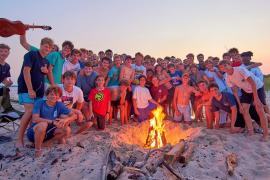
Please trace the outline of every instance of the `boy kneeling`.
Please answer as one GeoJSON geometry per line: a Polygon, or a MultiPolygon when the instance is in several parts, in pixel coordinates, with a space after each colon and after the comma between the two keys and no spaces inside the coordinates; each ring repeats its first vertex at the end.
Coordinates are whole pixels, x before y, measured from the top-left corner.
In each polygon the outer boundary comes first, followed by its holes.
{"type": "Polygon", "coordinates": [[[47,100],[42,99],[35,102],[34,105],[32,119],[32,124],[28,130],[27,135],[28,139],[35,144],[35,157],[41,157],[41,147],[43,142],[48,140],[52,141],[57,140],[61,143],[65,143],[66,138],[68,137],[71,131],[70,127],[68,125],[70,120],[75,118],[73,114],[63,103],[58,101],[62,93],[60,88],[56,86],[51,86],[46,90],[45,95],[47,100]]]}

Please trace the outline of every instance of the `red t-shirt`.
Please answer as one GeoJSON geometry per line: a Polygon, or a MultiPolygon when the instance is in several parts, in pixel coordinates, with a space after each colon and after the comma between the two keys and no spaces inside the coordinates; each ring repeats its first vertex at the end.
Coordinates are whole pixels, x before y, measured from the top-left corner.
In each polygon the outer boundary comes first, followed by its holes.
{"type": "Polygon", "coordinates": [[[110,90],[108,88],[104,88],[104,89],[99,91],[97,90],[99,89],[95,88],[91,90],[88,98],[92,103],[93,112],[100,115],[105,116],[107,112],[108,108],[108,104],[111,100],[110,90]]]}
{"type": "MultiPolygon", "coordinates": [[[[164,85],[161,85],[157,87],[152,86],[151,89],[151,94],[154,100],[158,102],[159,99],[163,98],[163,97],[168,95],[168,91],[164,85]]],[[[163,104],[167,101],[165,101],[161,104],[163,104]]]]}

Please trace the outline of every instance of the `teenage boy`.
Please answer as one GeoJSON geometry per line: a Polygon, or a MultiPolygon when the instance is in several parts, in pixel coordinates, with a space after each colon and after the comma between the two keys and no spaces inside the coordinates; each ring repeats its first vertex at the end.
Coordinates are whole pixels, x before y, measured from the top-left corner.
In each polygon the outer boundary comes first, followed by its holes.
{"type": "Polygon", "coordinates": [[[71,71],[75,72],[76,76],[77,75],[81,68],[79,67],[81,67],[79,61],[81,57],[81,53],[78,49],[74,49],[71,51],[71,55],[70,59],[66,60],[63,65],[62,71],[62,75],[67,71],[71,71]]]}
{"type": "Polygon", "coordinates": [[[121,125],[127,124],[129,119],[129,109],[128,111],[129,104],[130,96],[132,96],[129,92],[128,87],[129,89],[130,84],[131,83],[127,80],[124,79],[120,81],[120,101],[119,99],[120,103],[119,102],[120,106],[120,115],[121,125]]]}
{"type": "Polygon", "coordinates": [[[140,84],[139,83],[139,79],[138,78],[142,75],[146,76],[146,69],[142,64],[144,57],[142,53],[139,52],[135,54],[135,64],[132,64],[132,69],[134,69],[135,73],[133,84],[136,85],[140,84]]]}
{"type": "Polygon", "coordinates": [[[83,131],[91,127],[92,126],[92,122],[87,121],[83,121],[84,118],[82,113],[81,110],[82,110],[84,101],[83,94],[82,90],[79,87],[75,86],[76,80],[76,74],[72,71],[68,71],[64,73],[63,78],[63,84],[60,84],[59,87],[61,88],[62,92],[61,101],[64,103],[66,107],[70,109],[76,116],[73,120],[75,120],[76,124],[81,127],[76,131],[75,135],[76,134],[80,133],[83,131]]]}
{"type": "Polygon", "coordinates": [[[133,95],[133,101],[134,111],[135,113],[138,117],[138,121],[141,122],[148,119],[149,117],[150,112],[158,106],[160,105],[154,100],[153,100],[149,91],[148,88],[145,87],[146,81],[146,77],[143,75],[142,74],[139,78],[139,85],[135,87],[135,89],[133,95]]]}
{"type": "Polygon", "coordinates": [[[105,88],[105,77],[98,75],[95,82],[96,84],[96,88],[95,88],[90,91],[89,98],[89,110],[90,114],[89,118],[92,118],[92,116],[97,123],[98,129],[103,130],[105,129],[105,124],[108,119],[109,121],[109,118],[111,110],[111,99],[110,90],[107,88],[105,88]]]}
{"type": "Polygon", "coordinates": [[[110,69],[108,73],[108,77],[106,81],[106,86],[110,87],[113,86],[119,86],[119,79],[120,71],[121,63],[121,59],[120,55],[115,55],[114,58],[114,66],[110,69]]]}
{"type": "Polygon", "coordinates": [[[53,41],[49,38],[44,38],[41,40],[40,49],[37,51],[31,51],[25,54],[21,72],[18,79],[18,90],[19,102],[24,105],[25,112],[21,119],[17,142],[16,143],[17,151],[24,146],[23,137],[24,137],[24,133],[27,127],[32,116],[33,105],[36,100],[43,98],[44,94],[44,83],[45,75],[53,73],[48,69],[49,63],[45,57],[50,53],[53,46],[53,41]]]}
{"type": "Polygon", "coordinates": [[[65,144],[67,138],[70,134],[71,130],[69,126],[68,127],[68,122],[72,119],[73,114],[63,103],[58,101],[58,100],[61,95],[61,89],[57,86],[52,86],[47,89],[45,93],[46,97],[46,100],[41,99],[35,102],[33,110],[32,122],[30,127],[27,132],[27,136],[29,140],[35,144],[35,157],[41,157],[41,147],[44,141],[47,141],[47,143],[52,142],[57,139],[59,143],[65,144]]]}
{"type": "Polygon", "coordinates": [[[229,62],[223,60],[219,63],[219,67],[221,71],[227,73],[226,80],[228,86],[232,88],[235,97],[239,106],[240,110],[244,117],[247,128],[250,136],[254,133],[251,118],[249,112],[250,107],[251,103],[253,103],[260,118],[260,123],[263,130],[263,134],[262,141],[268,141],[268,122],[265,115],[264,106],[266,106],[266,102],[264,90],[264,86],[263,82],[252,73],[247,70],[246,68],[242,67],[232,67],[229,62]],[[242,95],[239,99],[238,92],[238,88],[241,89],[242,95]]]}
{"type": "Polygon", "coordinates": [[[232,133],[240,132],[241,131],[241,127],[244,128],[245,126],[245,124],[243,118],[238,111],[238,110],[235,98],[234,97],[231,93],[218,91],[220,90],[217,84],[211,83],[208,88],[213,98],[212,97],[211,106],[212,107],[211,109],[214,114],[214,120],[215,125],[214,126],[215,128],[219,128],[221,126],[220,119],[220,110],[222,110],[226,112],[230,115],[230,118],[231,122],[226,121],[226,124],[222,124],[224,125],[228,124],[230,128],[232,133]]]}
{"type": "Polygon", "coordinates": [[[4,44],[0,44],[0,83],[4,85],[2,86],[0,86],[0,96],[1,98],[0,105],[3,109],[3,112],[1,113],[6,113],[12,111],[18,112],[19,114],[23,113],[14,109],[11,104],[10,99],[9,88],[13,83],[11,79],[9,78],[11,77],[10,72],[10,65],[7,63],[6,62],[7,57],[8,57],[10,52],[10,48],[8,45],[4,44]]]}
{"type": "Polygon", "coordinates": [[[85,118],[87,119],[90,116],[88,106],[89,108],[89,102],[88,97],[91,90],[92,89],[95,87],[95,80],[97,76],[97,74],[94,70],[93,72],[93,67],[91,62],[86,62],[84,65],[84,67],[80,72],[77,78],[76,85],[78,87],[82,90],[84,98],[84,104],[82,110],[83,113],[85,118]]]}
{"type": "Polygon", "coordinates": [[[158,84],[160,83],[159,78],[158,80],[157,76],[153,76],[152,80],[152,84],[151,89],[150,91],[152,96],[154,100],[160,104],[165,109],[167,102],[168,91],[166,87],[163,85],[158,84]]]}
{"type": "Polygon", "coordinates": [[[182,78],[182,84],[176,87],[175,89],[173,101],[173,107],[176,113],[177,118],[178,117],[181,115],[185,123],[190,124],[192,123],[191,116],[190,100],[191,96],[192,93],[199,94],[200,94],[199,92],[195,90],[195,88],[189,85],[189,79],[190,81],[189,74],[187,73],[185,73],[182,78]]]}
{"type": "Polygon", "coordinates": [[[108,74],[108,73],[110,69],[110,59],[108,57],[104,57],[101,59],[101,63],[99,67],[97,67],[96,71],[98,75],[103,76],[105,79],[106,81],[108,74]]]}
{"type": "Polygon", "coordinates": [[[203,54],[199,54],[197,55],[198,65],[198,69],[201,71],[205,71],[206,70],[204,62],[204,55],[203,54]]]}

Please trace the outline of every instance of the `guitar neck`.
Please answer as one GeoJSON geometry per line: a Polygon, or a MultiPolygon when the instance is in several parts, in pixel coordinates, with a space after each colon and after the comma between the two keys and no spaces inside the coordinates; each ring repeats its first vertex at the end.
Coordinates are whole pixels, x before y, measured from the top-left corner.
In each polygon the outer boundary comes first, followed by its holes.
{"type": "Polygon", "coordinates": [[[27,28],[43,28],[45,26],[32,25],[26,25],[27,28]]]}

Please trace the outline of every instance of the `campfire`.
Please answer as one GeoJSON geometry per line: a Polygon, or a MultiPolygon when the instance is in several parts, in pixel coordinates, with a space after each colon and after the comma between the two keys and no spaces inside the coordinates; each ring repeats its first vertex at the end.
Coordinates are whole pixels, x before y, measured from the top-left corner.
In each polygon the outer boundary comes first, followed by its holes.
{"type": "Polygon", "coordinates": [[[165,134],[165,130],[164,126],[165,126],[163,121],[166,115],[165,114],[163,111],[163,108],[160,106],[158,107],[152,111],[152,113],[153,117],[150,120],[150,125],[148,131],[148,133],[145,145],[143,146],[146,148],[160,148],[167,144],[165,134]]]}

